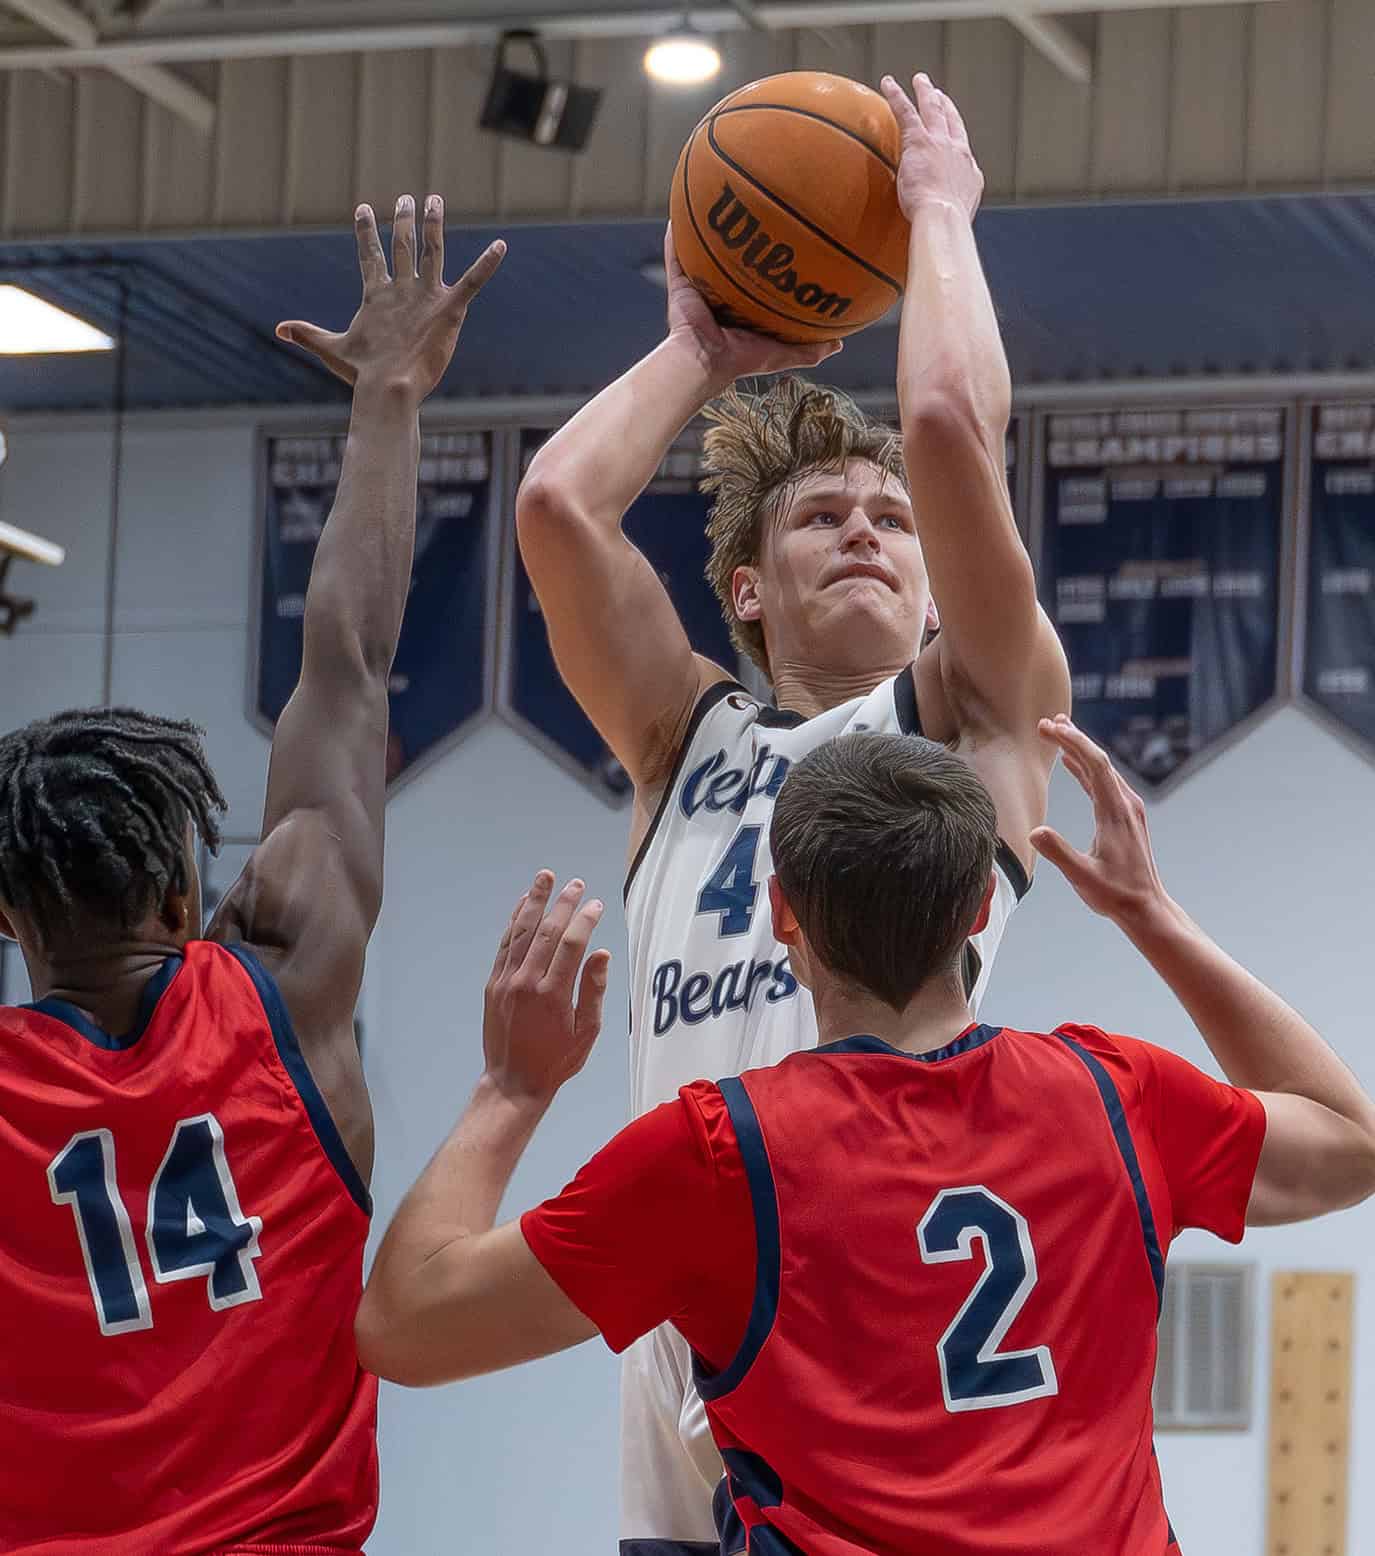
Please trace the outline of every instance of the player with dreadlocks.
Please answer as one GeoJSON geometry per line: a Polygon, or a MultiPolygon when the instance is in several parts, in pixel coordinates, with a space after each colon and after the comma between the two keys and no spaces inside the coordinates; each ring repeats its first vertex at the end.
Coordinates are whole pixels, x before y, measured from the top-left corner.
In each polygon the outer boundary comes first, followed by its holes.
{"type": "Polygon", "coordinates": [[[396,208],[391,276],[370,207],[356,215],[364,302],[344,334],[293,321],[277,333],[314,354],[353,387],[353,412],[336,500],[317,550],[305,611],[302,675],[273,738],[261,842],[203,937],[195,844],[217,847],[224,802],[194,725],[117,707],[62,713],[0,739],[0,931],[21,945],[36,1003],[0,1009],[0,1346],[0,1551],[88,1556],[359,1553],[377,1513],[376,1380],[359,1370],[353,1333],[369,1219],[374,1127],[351,1020],[382,888],[388,678],[401,627],[414,543],[420,405],[448,367],[468,307],[505,252],[495,243],[452,289],[443,283],[443,203],[427,201],[418,271],[414,200],[404,196],[396,208]]]}

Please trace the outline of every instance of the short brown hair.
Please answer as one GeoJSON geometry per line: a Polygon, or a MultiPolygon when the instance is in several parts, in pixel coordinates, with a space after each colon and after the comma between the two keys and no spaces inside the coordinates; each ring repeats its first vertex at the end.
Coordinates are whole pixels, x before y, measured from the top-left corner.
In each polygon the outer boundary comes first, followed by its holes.
{"type": "Polygon", "coordinates": [[[828,970],[899,1011],[904,1008],[922,984],[954,967],[975,920],[992,873],[997,840],[996,810],[987,789],[968,763],[930,740],[893,734],[853,733],[825,742],[792,767],[776,800],[770,836],[774,868],[784,893],[812,950],[828,970]]]}
{"type": "Polygon", "coordinates": [[[735,646],[768,675],[769,667],[762,624],[736,619],[731,580],[736,567],[758,564],[765,518],[800,477],[817,470],[841,469],[851,459],[864,459],[907,486],[900,436],[892,428],[866,417],[852,399],[838,391],[813,385],[793,376],[775,380],[762,394],[748,395],[733,389],[705,411],[712,425],[705,436],[702,490],[715,498],[706,529],[711,547],[706,573],[721,604],[735,646]]]}

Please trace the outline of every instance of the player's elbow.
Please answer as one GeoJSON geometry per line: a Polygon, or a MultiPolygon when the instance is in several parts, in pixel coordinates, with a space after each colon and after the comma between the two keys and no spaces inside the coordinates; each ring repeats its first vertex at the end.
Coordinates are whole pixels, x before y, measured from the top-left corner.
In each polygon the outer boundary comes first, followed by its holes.
{"type": "Polygon", "coordinates": [[[360,1366],[380,1378],[407,1387],[425,1387],[444,1380],[434,1375],[433,1368],[428,1365],[420,1325],[403,1312],[390,1309],[384,1300],[370,1287],[365,1293],[355,1321],[355,1338],[360,1366]]]}
{"type": "Polygon", "coordinates": [[[921,471],[974,457],[979,459],[995,453],[1001,467],[1010,409],[1010,394],[1006,396],[975,383],[966,372],[953,367],[934,371],[902,396],[901,418],[904,452],[909,470],[921,471]]]}
{"type": "Polygon", "coordinates": [[[1362,1128],[1358,1142],[1352,1147],[1346,1185],[1348,1195],[1343,1208],[1361,1203],[1375,1196],[1375,1131],[1362,1128]]]}
{"type": "Polygon", "coordinates": [[[536,462],[521,484],[516,499],[516,519],[517,535],[528,565],[529,557],[563,545],[586,526],[586,517],[583,505],[569,481],[553,468],[541,468],[536,462]]]}

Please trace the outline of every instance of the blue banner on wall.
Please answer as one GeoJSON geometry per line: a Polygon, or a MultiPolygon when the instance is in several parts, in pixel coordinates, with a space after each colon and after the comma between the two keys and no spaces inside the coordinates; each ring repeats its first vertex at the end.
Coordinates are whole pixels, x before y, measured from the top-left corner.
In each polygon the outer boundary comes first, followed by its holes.
{"type": "MultiPolygon", "coordinates": [[[[660,575],[695,650],[734,671],[737,659],[718,602],[704,575],[709,550],[705,530],[710,501],[697,491],[701,468],[701,431],[693,427],[671,449],[653,482],[625,516],[625,532],[660,575]]],[[[564,684],[553,659],[544,619],[517,548],[514,559],[505,705],[550,751],[611,802],[630,793],[630,779],[564,684]]],[[[528,428],[520,436],[521,473],[550,432],[528,428]]]]}
{"type": "Polygon", "coordinates": [[[1370,747],[1375,748],[1375,403],[1315,406],[1312,411],[1304,694],[1370,747]]]}
{"type": "MultiPolygon", "coordinates": [[[[491,437],[484,432],[428,432],[422,437],[415,561],[400,643],[391,678],[388,780],[392,781],[441,748],[486,707],[489,672],[487,591],[491,437]]],[[[345,439],[342,435],[264,437],[265,507],[255,715],[268,728],[275,724],[300,675],[305,594],[315,551],[337,488],[345,439]]]]}
{"type": "Polygon", "coordinates": [[[1147,785],[1160,785],[1272,699],[1278,686],[1280,564],[1284,518],[1286,431],[1284,408],[1141,410],[1048,416],[1044,426],[1041,592],[1064,641],[1073,677],[1075,715],[1080,724],[1147,785]]]}

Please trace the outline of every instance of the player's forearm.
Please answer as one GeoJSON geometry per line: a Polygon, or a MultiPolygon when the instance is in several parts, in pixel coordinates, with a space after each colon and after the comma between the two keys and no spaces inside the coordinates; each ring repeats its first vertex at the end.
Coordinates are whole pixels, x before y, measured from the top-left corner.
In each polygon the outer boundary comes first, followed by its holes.
{"type": "Polygon", "coordinates": [[[304,630],[307,661],[344,656],[344,663],[359,663],[368,674],[385,678],[394,659],[408,592],[414,547],[419,448],[419,399],[407,390],[361,380],[355,387],[350,425],[336,498],[317,550],[307,597],[304,630]]]}
{"type": "Polygon", "coordinates": [[[452,1356],[453,1330],[462,1324],[465,1305],[473,1298],[470,1254],[476,1239],[493,1228],[500,1203],[513,1173],[549,1103],[535,1099],[512,1100],[483,1077],[459,1122],[400,1206],[384,1238],[369,1278],[356,1324],[361,1354],[365,1366],[397,1381],[422,1385],[456,1373],[452,1356]]]}
{"type": "Polygon", "coordinates": [[[610,528],[619,527],[622,516],[649,483],[675,439],[704,406],[729,386],[693,346],[671,336],[591,401],[541,448],[531,465],[518,499],[518,521],[526,533],[543,519],[556,521],[570,513],[610,528]]]}
{"type": "Polygon", "coordinates": [[[1375,1138],[1375,1105],[1347,1066],[1303,1017],[1226,953],[1173,901],[1163,897],[1118,923],[1124,932],[1176,995],[1231,1083],[1253,1090],[1284,1093],[1309,1098],[1354,1123],[1375,1138]]]}
{"type": "Polygon", "coordinates": [[[904,436],[923,433],[930,423],[957,413],[969,419],[1001,462],[1011,404],[1010,374],[994,308],[979,258],[971,222],[962,210],[946,202],[929,202],[917,208],[912,221],[907,280],[899,340],[898,396],[904,436]]]}

